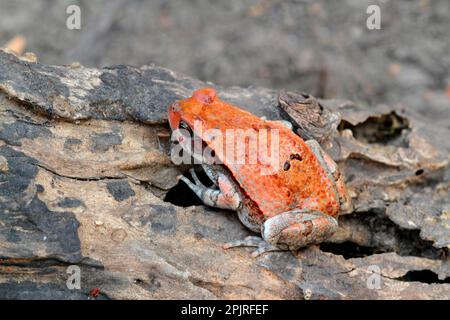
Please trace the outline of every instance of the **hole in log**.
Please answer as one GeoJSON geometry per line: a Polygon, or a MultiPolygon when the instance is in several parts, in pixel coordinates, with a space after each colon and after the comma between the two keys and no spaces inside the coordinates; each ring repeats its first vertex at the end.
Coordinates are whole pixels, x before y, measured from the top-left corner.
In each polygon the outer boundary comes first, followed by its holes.
{"type": "MultiPolygon", "coordinates": [[[[171,203],[175,205],[183,207],[187,207],[195,205],[203,205],[203,203],[197,196],[184,182],[180,180],[177,185],[176,185],[168,191],[164,199],[164,201],[171,203]]],[[[211,187],[212,183],[206,175],[203,170],[196,171],[196,172],[196,173],[201,182],[206,186],[211,187]]],[[[182,174],[193,182],[193,179],[188,171],[182,174]]]]}
{"type": "Polygon", "coordinates": [[[327,242],[320,244],[320,249],[325,252],[329,252],[335,254],[343,256],[345,259],[365,257],[377,253],[382,253],[382,251],[371,247],[361,246],[351,241],[347,241],[342,243],[327,243],[327,242]]]}
{"type": "Polygon", "coordinates": [[[353,125],[343,119],[338,127],[339,131],[342,131],[346,129],[350,129],[356,139],[366,143],[392,144],[400,146],[407,147],[407,141],[403,139],[400,139],[404,131],[409,130],[409,122],[407,118],[400,116],[394,112],[377,116],[372,116],[363,122],[356,125],[353,125]]]}
{"type": "Polygon", "coordinates": [[[430,284],[437,284],[450,283],[450,277],[448,277],[442,280],[439,279],[437,274],[434,272],[430,270],[411,270],[413,271],[408,271],[404,276],[396,278],[396,280],[408,282],[420,282],[430,284]]]}

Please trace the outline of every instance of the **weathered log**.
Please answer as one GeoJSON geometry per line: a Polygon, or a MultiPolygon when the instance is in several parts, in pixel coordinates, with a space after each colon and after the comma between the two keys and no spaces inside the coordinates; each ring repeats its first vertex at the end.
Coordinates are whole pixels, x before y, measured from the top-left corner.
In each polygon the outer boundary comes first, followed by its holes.
{"type": "MultiPolygon", "coordinates": [[[[168,154],[167,106],[176,99],[189,96],[194,89],[208,84],[156,66],[136,68],[127,66],[93,69],[76,64],[69,66],[49,66],[23,61],[12,55],[0,51],[0,298],[43,298],[88,299],[91,288],[101,288],[100,298],[127,299],[215,298],[314,299],[391,299],[450,298],[450,271],[448,253],[450,242],[449,151],[448,128],[431,125],[418,115],[385,106],[368,108],[344,101],[320,100],[322,107],[341,113],[342,120],[327,147],[343,169],[353,201],[353,211],[341,217],[339,231],[329,242],[295,252],[273,252],[252,260],[247,249],[222,250],[222,244],[251,234],[241,224],[234,213],[195,205],[195,196],[177,184],[176,176],[182,172],[171,163],[168,154]],[[81,268],[81,289],[70,290],[66,284],[70,264],[81,268]]],[[[281,119],[285,114],[278,105],[278,91],[261,88],[217,88],[222,99],[271,119],[281,119]]]]}

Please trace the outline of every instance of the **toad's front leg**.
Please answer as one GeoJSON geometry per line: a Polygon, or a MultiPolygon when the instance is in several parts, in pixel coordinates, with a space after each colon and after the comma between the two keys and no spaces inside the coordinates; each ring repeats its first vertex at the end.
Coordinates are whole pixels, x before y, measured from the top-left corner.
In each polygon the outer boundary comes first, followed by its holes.
{"type": "Polygon", "coordinates": [[[331,236],[338,228],[337,220],[330,216],[318,211],[304,210],[297,209],[290,211],[281,213],[265,221],[261,228],[261,233],[264,241],[257,241],[253,237],[249,237],[241,241],[232,242],[226,245],[226,248],[241,246],[259,247],[252,255],[254,257],[269,251],[284,250],[296,250],[311,244],[317,244],[322,242],[331,236]]]}
{"type": "Polygon", "coordinates": [[[186,176],[181,176],[179,177],[202,201],[206,205],[218,208],[234,210],[235,211],[239,209],[242,202],[236,187],[228,177],[224,173],[215,171],[209,166],[203,165],[205,172],[211,180],[216,188],[211,188],[204,186],[197,176],[193,168],[192,167],[189,171],[195,183],[192,183],[186,176]]]}

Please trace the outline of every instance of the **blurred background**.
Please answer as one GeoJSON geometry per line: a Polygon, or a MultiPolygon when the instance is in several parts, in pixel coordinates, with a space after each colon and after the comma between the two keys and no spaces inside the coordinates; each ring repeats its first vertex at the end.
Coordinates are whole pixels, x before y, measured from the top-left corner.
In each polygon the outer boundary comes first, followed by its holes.
{"type": "Polygon", "coordinates": [[[308,92],[318,97],[350,99],[367,104],[382,103],[410,108],[435,119],[449,119],[450,104],[450,0],[376,1],[347,0],[337,1],[279,0],[153,0],[86,0],[82,1],[26,0],[0,0],[0,44],[4,44],[20,35],[26,40],[26,50],[36,53],[39,62],[50,64],[68,64],[77,61],[87,66],[98,67],[120,64],[138,65],[151,64],[163,66],[199,79],[225,86],[261,86],[279,89],[283,88],[308,92]],[[369,30],[366,26],[367,6],[377,4],[381,10],[381,30],[369,30]],[[68,30],[66,8],[73,3],[81,8],[81,30],[68,30]]]}

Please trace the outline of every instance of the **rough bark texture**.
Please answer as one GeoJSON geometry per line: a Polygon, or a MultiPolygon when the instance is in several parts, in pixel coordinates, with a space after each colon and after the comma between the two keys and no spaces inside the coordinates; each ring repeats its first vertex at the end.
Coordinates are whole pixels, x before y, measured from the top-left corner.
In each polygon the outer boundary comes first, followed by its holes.
{"type": "MultiPolygon", "coordinates": [[[[346,101],[322,100],[317,101],[325,110],[338,111],[342,118],[337,131],[327,135],[323,143],[342,168],[354,203],[352,212],[341,217],[339,231],[329,242],[294,252],[274,252],[252,260],[249,249],[222,250],[222,243],[250,235],[233,212],[210,209],[196,204],[195,196],[177,183],[176,176],[186,169],[173,166],[168,156],[168,129],[165,108],[176,99],[189,96],[193,89],[204,86],[202,82],[153,65],[140,68],[121,66],[100,69],[86,68],[78,64],[67,66],[48,66],[24,61],[0,51],[0,298],[44,298],[87,299],[92,288],[101,288],[99,298],[126,299],[192,298],[197,299],[231,298],[294,299],[395,299],[450,298],[450,270],[448,252],[450,245],[450,187],[448,119],[433,124],[414,112],[380,105],[369,108],[346,101]],[[68,265],[78,265],[82,271],[81,290],[69,290],[66,285],[68,265]],[[371,287],[374,271],[381,274],[379,289],[371,287]]],[[[270,119],[291,119],[302,132],[294,100],[279,104],[278,91],[261,88],[217,88],[221,98],[270,119]]]]}

